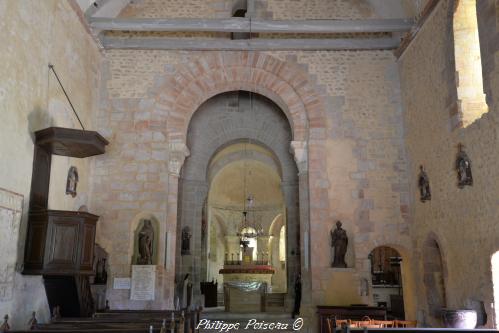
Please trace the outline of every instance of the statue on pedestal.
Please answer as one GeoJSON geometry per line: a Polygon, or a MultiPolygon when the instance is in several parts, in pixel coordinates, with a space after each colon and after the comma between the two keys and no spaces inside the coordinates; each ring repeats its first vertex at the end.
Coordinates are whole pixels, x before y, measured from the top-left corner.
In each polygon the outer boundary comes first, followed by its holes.
{"type": "Polygon", "coordinates": [[[144,220],[144,224],[139,233],[138,238],[138,245],[139,255],[137,259],[137,265],[152,265],[153,249],[154,234],[154,230],[151,223],[151,220],[144,220]]]}
{"type": "Polygon", "coordinates": [[[423,202],[431,200],[431,193],[430,189],[429,178],[423,166],[424,165],[420,165],[420,173],[418,179],[418,185],[420,189],[420,198],[421,202],[423,202]]]}
{"type": "Polygon", "coordinates": [[[458,176],[458,187],[462,189],[465,186],[473,186],[473,179],[471,169],[471,161],[466,153],[463,149],[464,145],[460,143],[458,145],[458,152],[456,160],[456,164],[455,166],[458,176]]]}
{"type": "Polygon", "coordinates": [[[332,239],[331,243],[334,250],[334,259],[331,267],[346,268],[347,266],[345,260],[346,250],[347,252],[348,238],[346,232],[342,227],[342,223],[338,220],[336,223],[336,229],[331,231],[331,239],[332,239]]]}

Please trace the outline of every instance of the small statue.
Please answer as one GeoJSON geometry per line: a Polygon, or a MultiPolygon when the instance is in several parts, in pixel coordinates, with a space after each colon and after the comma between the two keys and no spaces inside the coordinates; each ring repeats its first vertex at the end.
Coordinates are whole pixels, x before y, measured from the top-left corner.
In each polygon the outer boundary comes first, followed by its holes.
{"type": "Polygon", "coordinates": [[[332,264],[332,267],[346,268],[347,266],[345,262],[345,257],[347,249],[348,242],[348,238],[345,230],[341,228],[342,224],[339,220],[336,223],[336,229],[331,231],[331,236],[332,240],[331,244],[334,249],[334,260],[332,264]]]}
{"type": "Polygon", "coordinates": [[[420,165],[420,173],[418,179],[418,185],[420,189],[420,198],[421,202],[423,202],[431,200],[431,193],[430,189],[429,178],[423,166],[424,165],[420,165]]]}
{"type": "Polygon", "coordinates": [[[52,311],[52,321],[56,321],[60,319],[61,319],[60,306],[58,306],[58,305],[54,307],[52,311]]]}
{"type": "Polygon", "coordinates": [[[28,323],[30,330],[36,330],[37,328],[38,322],[36,317],[36,313],[34,310],[32,313],[32,317],[30,319],[28,323]]]}
{"type": "Polygon", "coordinates": [[[106,260],[106,258],[102,258],[97,261],[96,272],[95,281],[94,279],[94,284],[106,284],[107,282],[106,260]]]}
{"type": "Polygon", "coordinates": [[[105,312],[106,312],[110,310],[109,300],[106,300],[105,303],[105,310],[104,308],[105,312]]]}
{"type": "Polygon", "coordinates": [[[465,186],[473,186],[473,181],[471,167],[471,161],[464,150],[463,151],[464,145],[460,143],[458,145],[458,151],[455,168],[456,168],[458,179],[458,186],[461,190],[465,186]]]}
{"type": "Polygon", "coordinates": [[[162,324],[160,331],[160,333],[166,333],[166,319],[163,319],[162,324]]]}
{"type": "Polygon", "coordinates": [[[138,238],[138,244],[139,256],[137,259],[137,265],[152,265],[153,248],[154,234],[154,230],[151,223],[151,220],[144,220],[144,224],[139,233],[138,238]]]}
{"type": "Polygon", "coordinates": [[[182,235],[181,250],[181,254],[184,255],[190,255],[190,239],[192,236],[190,229],[188,226],[187,226],[182,229],[182,235]]]}
{"type": "Polygon", "coordinates": [[[4,316],[4,321],[2,325],[0,327],[0,333],[2,333],[10,331],[10,325],[8,324],[9,316],[7,315],[4,316]]]}
{"type": "Polygon", "coordinates": [[[292,319],[293,319],[298,315],[300,314],[301,299],[302,293],[302,288],[301,273],[298,273],[298,274],[295,281],[294,287],[295,293],[294,306],[292,315],[292,319]]]}
{"type": "Polygon", "coordinates": [[[79,180],[77,168],[73,166],[71,166],[68,172],[66,188],[66,194],[70,195],[74,198],[77,194],[77,184],[79,180]]]}

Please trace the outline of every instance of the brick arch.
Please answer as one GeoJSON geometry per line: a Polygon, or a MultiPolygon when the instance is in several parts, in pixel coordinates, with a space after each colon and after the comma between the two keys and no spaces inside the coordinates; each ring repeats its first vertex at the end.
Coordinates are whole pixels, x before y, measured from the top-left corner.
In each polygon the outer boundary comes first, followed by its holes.
{"type": "Polygon", "coordinates": [[[214,96],[224,92],[238,90],[245,90],[261,94],[272,100],[284,111],[291,125],[294,141],[307,141],[311,129],[325,128],[325,103],[307,72],[297,65],[282,61],[272,56],[259,52],[245,52],[214,52],[177,67],[176,72],[166,78],[154,88],[153,93],[156,97],[156,108],[170,111],[170,120],[167,125],[169,139],[185,141],[188,125],[192,116],[202,103],[214,96]]]}

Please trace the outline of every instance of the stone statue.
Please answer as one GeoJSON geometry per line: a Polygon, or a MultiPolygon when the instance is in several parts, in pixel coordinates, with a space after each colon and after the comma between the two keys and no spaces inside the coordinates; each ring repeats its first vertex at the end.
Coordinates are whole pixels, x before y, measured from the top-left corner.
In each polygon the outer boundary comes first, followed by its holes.
{"type": "Polygon", "coordinates": [[[473,186],[473,181],[471,169],[471,161],[464,150],[463,151],[464,145],[460,143],[458,145],[458,151],[455,168],[457,172],[458,178],[458,188],[462,188],[465,186],[473,186]]]}
{"type": "Polygon", "coordinates": [[[154,234],[154,230],[151,223],[151,220],[144,220],[144,224],[139,233],[138,238],[138,244],[139,256],[137,259],[137,265],[152,265],[153,250],[154,234]]]}
{"type": "Polygon", "coordinates": [[[301,273],[298,273],[297,277],[296,278],[294,287],[295,293],[294,306],[292,316],[293,319],[298,315],[300,314],[300,310],[302,293],[302,288],[301,273]]]}
{"type": "Polygon", "coordinates": [[[187,226],[182,229],[181,254],[184,255],[190,255],[190,239],[192,236],[190,229],[188,226],[187,226]]]}
{"type": "Polygon", "coordinates": [[[332,230],[331,233],[332,242],[331,243],[334,250],[334,260],[331,267],[346,268],[347,266],[345,262],[345,257],[347,249],[348,242],[348,238],[345,230],[341,228],[342,224],[339,220],[336,223],[336,229],[332,230]]]}
{"type": "Polygon", "coordinates": [[[36,313],[34,310],[30,319],[28,322],[28,325],[30,330],[36,330],[38,326],[38,321],[36,317],[36,313]]]}
{"type": "Polygon", "coordinates": [[[73,166],[71,166],[68,172],[66,188],[66,194],[70,194],[73,198],[76,197],[77,193],[77,184],[79,180],[77,168],[73,166]]]}
{"type": "Polygon", "coordinates": [[[10,326],[8,322],[9,318],[9,316],[7,315],[4,316],[4,321],[2,325],[0,327],[0,332],[6,332],[10,331],[10,326]]]}
{"type": "Polygon", "coordinates": [[[420,189],[420,198],[421,202],[423,202],[431,200],[431,193],[430,189],[429,178],[423,166],[424,165],[420,165],[420,173],[418,179],[418,185],[420,189]]]}

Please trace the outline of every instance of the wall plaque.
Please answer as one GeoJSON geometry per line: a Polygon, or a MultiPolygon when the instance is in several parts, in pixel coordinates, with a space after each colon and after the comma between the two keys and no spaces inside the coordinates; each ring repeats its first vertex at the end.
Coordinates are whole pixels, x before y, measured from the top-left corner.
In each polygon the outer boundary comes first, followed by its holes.
{"type": "Polygon", "coordinates": [[[113,289],[123,290],[127,290],[131,289],[131,279],[129,278],[114,278],[113,283],[113,289]]]}
{"type": "Polygon", "coordinates": [[[131,290],[130,299],[133,300],[147,301],[154,300],[155,285],[156,269],[156,265],[132,265],[132,273],[131,290]]]}
{"type": "Polygon", "coordinates": [[[21,220],[23,203],[23,196],[19,194],[0,188],[0,229],[1,227],[0,237],[0,305],[5,302],[13,302],[14,279],[17,255],[17,246],[19,235],[19,229],[21,220]]]}

